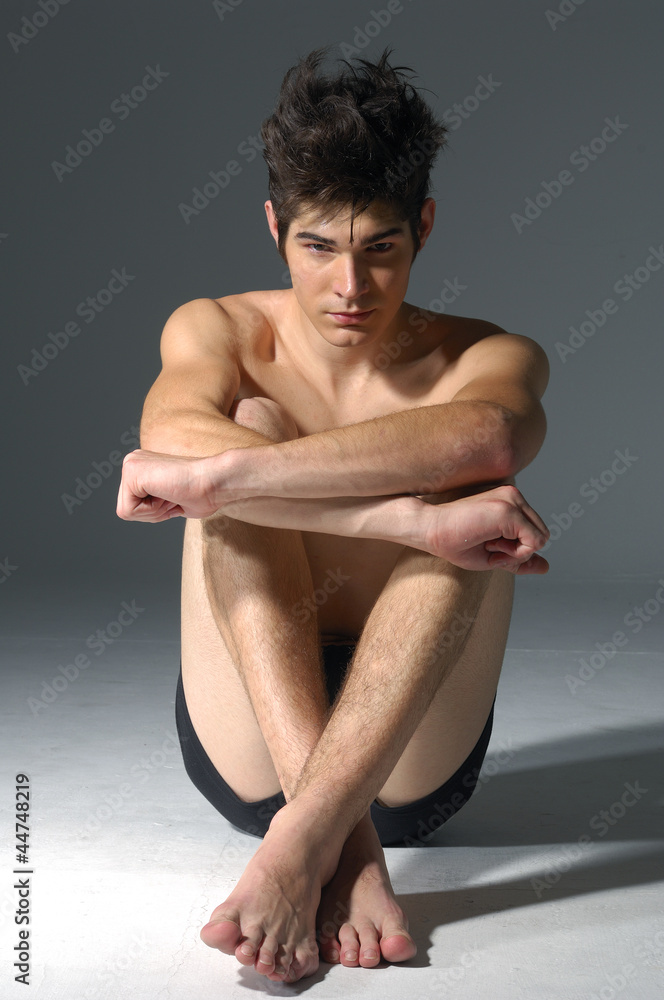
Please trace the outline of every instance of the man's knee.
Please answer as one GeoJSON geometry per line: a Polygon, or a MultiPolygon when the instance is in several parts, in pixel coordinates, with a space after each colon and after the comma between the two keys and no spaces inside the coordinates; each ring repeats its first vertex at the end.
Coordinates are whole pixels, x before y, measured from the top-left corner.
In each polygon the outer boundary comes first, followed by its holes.
{"type": "Polygon", "coordinates": [[[277,443],[298,438],[299,434],[293,419],[279,403],[269,398],[257,396],[234,401],[228,415],[235,422],[259,433],[277,443]]]}

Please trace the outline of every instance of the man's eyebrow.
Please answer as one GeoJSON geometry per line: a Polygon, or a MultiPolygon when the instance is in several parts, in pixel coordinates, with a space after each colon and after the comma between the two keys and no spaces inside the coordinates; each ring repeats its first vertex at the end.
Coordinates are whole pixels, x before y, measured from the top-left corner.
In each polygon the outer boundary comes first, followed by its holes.
{"type": "MultiPolygon", "coordinates": [[[[361,241],[361,246],[367,246],[379,242],[389,236],[396,235],[403,235],[404,231],[402,227],[397,226],[378,233],[373,234],[361,241]]],[[[304,231],[295,234],[295,239],[307,239],[319,243],[335,247],[338,245],[336,241],[328,238],[322,237],[314,233],[304,231]]]]}

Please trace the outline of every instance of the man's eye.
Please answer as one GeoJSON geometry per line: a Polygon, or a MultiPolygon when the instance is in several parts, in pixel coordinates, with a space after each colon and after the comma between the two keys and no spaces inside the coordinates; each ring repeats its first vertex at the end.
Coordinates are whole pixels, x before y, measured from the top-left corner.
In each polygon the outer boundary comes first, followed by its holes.
{"type": "MultiPolygon", "coordinates": [[[[392,249],[394,244],[387,242],[375,244],[368,249],[374,250],[378,253],[385,253],[392,249]]],[[[324,244],[306,244],[307,248],[311,249],[316,254],[328,252],[330,248],[324,244]]]]}

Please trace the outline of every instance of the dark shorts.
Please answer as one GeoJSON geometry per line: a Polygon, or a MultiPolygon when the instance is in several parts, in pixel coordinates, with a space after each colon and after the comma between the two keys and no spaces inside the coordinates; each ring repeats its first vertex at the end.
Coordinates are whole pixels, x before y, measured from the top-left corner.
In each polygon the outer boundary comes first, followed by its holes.
{"type": "MultiPolygon", "coordinates": [[[[486,724],[476,744],[464,762],[449,780],[432,793],[407,805],[392,807],[381,806],[375,801],[370,805],[371,815],[382,845],[399,845],[413,846],[426,842],[438,828],[460,809],[470,798],[475,788],[492,730],[494,708],[493,704],[486,724]]],[[[248,834],[264,837],[273,816],[286,802],[283,794],[253,802],[241,800],[217,771],[207,755],[192,725],[185,699],[181,668],[177,683],[175,710],[176,724],[186,772],[197,789],[234,827],[248,834]]],[[[355,645],[323,646],[324,665],[330,702],[334,701],[355,645]]]]}

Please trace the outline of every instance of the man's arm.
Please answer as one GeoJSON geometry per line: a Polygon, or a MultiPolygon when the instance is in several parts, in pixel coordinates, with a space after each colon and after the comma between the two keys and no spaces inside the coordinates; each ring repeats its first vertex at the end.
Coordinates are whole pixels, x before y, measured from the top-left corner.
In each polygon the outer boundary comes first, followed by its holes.
{"type": "MultiPolygon", "coordinates": [[[[206,458],[250,448],[258,460],[270,442],[263,436],[227,417],[240,384],[240,372],[234,344],[235,330],[231,316],[212,299],[196,299],[176,309],[166,322],[160,341],[162,370],[145,398],[141,420],[140,435],[141,449],[126,455],[117,506],[118,517],[155,523],[170,518],[175,507],[185,516],[210,517],[222,504],[213,504],[211,509],[203,510],[210,480],[205,471],[206,458]],[[177,504],[164,499],[177,480],[177,504]],[[180,500],[200,506],[182,511],[180,500]],[[158,461],[172,455],[173,462],[158,461]]],[[[355,537],[375,538],[421,547],[426,525],[418,515],[418,501],[408,496],[370,499],[336,498],[330,501],[276,500],[263,497],[227,504],[222,514],[261,525],[323,532],[355,537]]]]}
{"type": "Polygon", "coordinates": [[[261,435],[234,422],[228,415],[240,385],[240,371],[235,346],[235,325],[227,311],[215,300],[202,298],[186,303],[174,311],[165,324],[160,343],[162,369],[145,398],[140,425],[140,448],[164,454],[197,457],[217,455],[230,449],[264,446],[267,440],[261,435]]]}
{"type": "Polygon", "coordinates": [[[415,495],[443,492],[460,486],[506,479],[525,467],[537,455],[547,428],[540,400],[548,381],[549,365],[543,349],[529,338],[501,332],[485,338],[466,349],[460,362],[465,381],[451,401],[407,410],[266,447],[259,453],[233,450],[217,457],[220,483],[226,478],[229,497],[248,496],[313,497],[377,496],[409,493],[415,495]]]}

